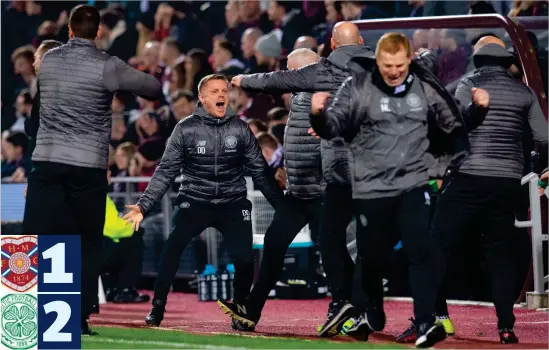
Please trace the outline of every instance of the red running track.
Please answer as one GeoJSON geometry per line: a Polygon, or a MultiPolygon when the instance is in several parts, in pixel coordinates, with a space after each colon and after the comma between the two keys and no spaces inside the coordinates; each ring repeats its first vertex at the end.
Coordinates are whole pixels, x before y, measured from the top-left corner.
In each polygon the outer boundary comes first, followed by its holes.
{"type": "MultiPolygon", "coordinates": [[[[449,310],[456,327],[456,336],[447,338],[445,342],[437,344],[436,348],[452,348],[456,349],[477,348],[548,349],[548,311],[530,311],[523,309],[515,309],[516,320],[515,330],[521,344],[503,346],[499,341],[494,307],[450,305],[449,310]]],[[[316,338],[316,326],[324,322],[329,299],[319,300],[269,300],[263,312],[262,318],[256,329],[255,335],[286,337],[316,338]]],[[[228,316],[224,315],[214,302],[198,302],[196,294],[171,293],[169,297],[165,317],[161,327],[189,332],[205,334],[233,333],[228,316]]],[[[144,319],[150,308],[150,303],[142,304],[109,304],[101,305],[101,313],[92,317],[91,323],[95,325],[144,328],[144,319]]],[[[391,343],[397,335],[409,325],[408,319],[412,312],[411,302],[389,301],[385,305],[387,316],[387,325],[383,333],[377,333],[370,337],[370,343],[391,343]]],[[[333,340],[355,341],[347,337],[338,337],[333,340]]]]}

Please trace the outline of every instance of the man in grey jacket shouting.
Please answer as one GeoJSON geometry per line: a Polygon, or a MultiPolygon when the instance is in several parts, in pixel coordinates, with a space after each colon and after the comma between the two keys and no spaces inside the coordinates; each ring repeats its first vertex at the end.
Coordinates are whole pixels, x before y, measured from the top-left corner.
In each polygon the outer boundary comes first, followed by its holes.
{"type": "MultiPolygon", "coordinates": [[[[386,321],[383,304],[382,270],[392,247],[400,238],[409,261],[409,271],[418,335],[416,346],[422,348],[429,347],[446,338],[444,327],[435,324],[435,294],[427,287],[435,271],[431,239],[429,235],[430,203],[428,184],[428,171],[434,160],[433,155],[452,154],[451,169],[456,169],[468,154],[467,132],[459,107],[434,75],[411,60],[412,52],[409,40],[401,33],[387,33],[377,42],[376,59],[355,59],[348,63],[354,73],[341,86],[331,104],[325,109],[328,93],[316,93],[313,97],[311,123],[316,133],[327,140],[341,135],[350,144],[351,158],[350,162],[353,203],[357,219],[357,239],[358,253],[362,259],[362,285],[368,297],[367,306],[361,322],[370,332],[383,330],[386,321]],[[395,227],[400,237],[390,237],[395,227]]],[[[475,105],[488,106],[488,96],[483,90],[476,90],[472,98],[475,105]]]]}
{"type": "Polygon", "coordinates": [[[111,102],[115,91],[128,91],[150,99],[161,96],[161,85],[154,77],[133,69],[116,57],[111,57],[97,48],[94,41],[98,37],[100,18],[99,12],[92,6],[80,5],[72,9],[69,20],[69,43],[46,52],[42,60],[38,77],[38,88],[40,92],[39,111],[40,122],[35,149],[32,156],[33,168],[28,179],[28,190],[23,225],[23,234],[80,234],[82,245],[82,335],[94,334],[88,329],[87,320],[92,311],[97,308],[97,298],[100,250],[102,242],[107,190],[107,173],[108,153],[111,130],[111,102]],[[56,218],[65,217],[77,224],[78,232],[63,232],[63,223],[56,218]],[[58,213],[65,208],[71,208],[67,213],[58,213]]]}

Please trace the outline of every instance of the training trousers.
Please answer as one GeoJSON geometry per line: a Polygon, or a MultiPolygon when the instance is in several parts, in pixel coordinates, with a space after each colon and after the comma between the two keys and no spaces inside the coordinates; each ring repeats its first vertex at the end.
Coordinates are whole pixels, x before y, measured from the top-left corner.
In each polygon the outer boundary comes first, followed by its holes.
{"type": "Polygon", "coordinates": [[[363,309],[366,298],[361,288],[360,275],[361,265],[359,256],[357,257],[356,274],[358,278],[354,278],[355,274],[355,263],[351,257],[347,248],[347,239],[346,234],[347,228],[353,216],[354,211],[353,207],[352,190],[351,185],[328,184],[325,190],[320,238],[320,247],[322,255],[322,261],[323,267],[332,296],[333,302],[347,301],[351,301],[355,307],[363,309]]]}
{"type": "Polygon", "coordinates": [[[154,299],[166,301],[172,283],[179,266],[181,255],[192,239],[209,227],[213,227],[222,233],[235,266],[234,286],[234,302],[244,303],[253,282],[254,267],[253,262],[253,238],[251,218],[252,203],[245,198],[232,203],[216,204],[201,202],[180,196],[177,201],[173,212],[171,233],[165,243],[161,256],[158,271],[158,276],[155,284],[154,299]]]}
{"type": "Polygon", "coordinates": [[[380,311],[383,307],[383,297],[382,274],[385,265],[389,263],[389,258],[393,247],[400,239],[409,263],[409,280],[414,302],[414,313],[416,321],[420,323],[434,323],[434,297],[427,294],[430,290],[428,286],[432,283],[434,270],[432,244],[429,232],[430,206],[429,188],[426,186],[413,189],[399,196],[373,199],[354,199],[357,218],[357,238],[358,252],[362,260],[362,282],[364,291],[368,297],[368,308],[374,308],[380,311]],[[394,237],[393,232],[400,232],[399,237],[394,237]]]}
{"type": "Polygon", "coordinates": [[[439,195],[437,206],[432,226],[432,231],[437,259],[438,274],[438,281],[429,285],[438,288],[445,272],[449,251],[460,241],[467,231],[483,232],[485,236],[486,256],[487,267],[490,272],[492,287],[492,296],[498,319],[498,329],[508,328],[513,329],[515,319],[513,314],[514,296],[514,287],[516,275],[516,267],[513,250],[519,231],[514,226],[516,201],[520,194],[520,179],[487,177],[458,173],[447,186],[445,191],[439,195]]]}
{"type": "Polygon", "coordinates": [[[102,273],[108,274],[102,276],[106,279],[103,280],[104,285],[121,290],[127,288],[135,288],[141,278],[142,266],[143,238],[144,229],[140,228],[140,230],[136,232],[130,237],[120,239],[118,242],[114,242],[110,237],[103,236],[103,256],[102,273]]]}
{"type": "Polygon", "coordinates": [[[322,207],[322,198],[308,199],[301,199],[296,197],[291,194],[286,194],[283,200],[277,207],[273,219],[265,235],[263,253],[259,274],[249,297],[248,304],[248,311],[252,318],[259,320],[262,310],[270,292],[280,277],[283,268],[285,256],[288,248],[293,240],[305,225],[309,224],[311,230],[313,242],[315,241],[314,232],[318,232],[319,220],[320,214],[322,207]]]}
{"type": "Polygon", "coordinates": [[[106,169],[86,168],[50,162],[33,162],[33,168],[28,178],[28,187],[22,231],[23,234],[52,235],[77,234],[81,235],[82,279],[81,295],[82,301],[82,315],[85,319],[98,308],[97,302],[98,280],[101,264],[101,251],[106,208],[106,200],[108,188],[106,169]]]}

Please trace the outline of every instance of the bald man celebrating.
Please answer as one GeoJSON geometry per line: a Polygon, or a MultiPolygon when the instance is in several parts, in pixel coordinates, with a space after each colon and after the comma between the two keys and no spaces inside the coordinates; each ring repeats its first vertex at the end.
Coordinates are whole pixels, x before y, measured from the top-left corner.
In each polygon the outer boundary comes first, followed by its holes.
{"type": "MultiPolygon", "coordinates": [[[[353,216],[352,195],[346,145],[342,137],[329,140],[322,139],[321,147],[323,178],[326,182],[320,239],[323,267],[333,299],[330,303],[326,322],[319,332],[321,336],[333,336],[337,335],[348,315],[351,308],[349,300],[360,300],[352,295],[351,289],[355,265],[347,249],[346,240],[346,229],[353,216]]],[[[318,63],[308,65],[300,69],[267,73],[235,76],[232,80],[232,84],[239,86],[245,90],[284,93],[328,91],[334,94],[346,78],[351,75],[351,71],[347,68],[347,64],[352,58],[361,57],[374,58],[374,53],[364,43],[357,26],[350,22],[340,22],[334,26],[330,43],[333,52],[326,58],[321,58],[318,63]]],[[[421,59],[425,60],[425,64],[432,65],[429,52],[420,53],[421,59]]],[[[361,293],[363,288],[357,288],[361,293]]]]}
{"type": "MultiPolygon", "coordinates": [[[[221,308],[233,318],[232,325],[235,330],[252,331],[259,320],[261,312],[270,292],[277,282],[282,271],[286,251],[293,240],[305,225],[309,224],[313,238],[318,235],[324,188],[325,184],[322,180],[320,145],[320,140],[310,136],[308,131],[311,126],[309,119],[311,104],[311,93],[303,92],[292,93],[289,118],[284,137],[285,159],[285,166],[287,174],[287,192],[284,199],[284,204],[277,206],[273,220],[265,235],[263,254],[259,274],[245,306],[222,301],[218,301],[221,308]]],[[[288,69],[292,71],[318,62],[320,58],[316,53],[308,49],[297,49],[288,55],[288,69]]],[[[351,312],[349,304],[344,312],[351,312]]]]}
{"type": "Polygon", "coordinates": [[[518,339],[513,330],[515,319],[513,311],[516,268],[513,252],[517,232],[514,227],[516,202],[520,195],[524,164],[522,140],[526,129],[531,130],[533,139],[547,149],[548,132],[547,125],[536,96],[532,90],[510,75],[507,71],[512,62],[512,55],[506,51],[504,43],[496,37],[488,36],[480,39],[474,47],[473,60],[477,69],[472,75],[464,78],[457,87],[455,98],[466,107],[481,88],[489,93],[490,107],[484,118],[475,120],[473,115],[467,120],[471,154],[464,162],[439,200],[432,225],[432,231],[439,255],[437,260],[441,277],[445,272],[448,255],[452,248],[467,231],[483,232],[486,240],[487,267],[491,270],[492,296],[498,319],[498,328],[501,343],[517,343],[518,339]]]}

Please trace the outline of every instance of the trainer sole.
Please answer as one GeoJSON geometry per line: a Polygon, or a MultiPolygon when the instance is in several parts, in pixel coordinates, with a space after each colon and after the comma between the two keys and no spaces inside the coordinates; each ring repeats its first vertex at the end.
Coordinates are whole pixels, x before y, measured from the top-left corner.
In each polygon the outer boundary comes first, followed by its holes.
{"type": "Polygon", "coordinates": [[[351,315],[354,308],[351,304],[346,304],[340,311],[329,323],[325,325],[323,329],[319,333],[319,337],[333,337],[338,335],[341,331],[343,325],[351,315]]]}
{"type": "Polygon", "coordinates": [[[237,320],[245,324],[249,327],[255,327],[256,323],[252,321],[242,317],[236,314],[229,308],[219,301],[217,301],[217,303],[220,308],[224,313],[237,320]]]}

